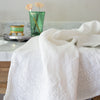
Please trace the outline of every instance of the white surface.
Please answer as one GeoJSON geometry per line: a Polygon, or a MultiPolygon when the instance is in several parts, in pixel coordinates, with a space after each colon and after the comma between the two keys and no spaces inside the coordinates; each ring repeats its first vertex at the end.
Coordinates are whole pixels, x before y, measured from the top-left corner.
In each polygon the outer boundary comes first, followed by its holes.
{"type": "MultiPolygon", "coordinates": [[[[0,0],[0,21],[20,21],[25,22],[29,20],[29,14],[26,10],[25,8],[26,4],[32,3],[34,6],[34,2],[39,2],[37,1],[43,2],[45,6],[44,6],[43,10],[47,11],[46,12],[45,21],[82,21],[95,20],[99,20],[100,22],[100,16],[99,12],[100,6],[100,0],[41,0],[43,1],[39,0],[33,0],[35,1],[31,0],[0,0]]],[[[33,10],[38,10],[38,9],[33,6],[33,10]]]]}
{"type": "MultiPolygon", "coordinates": [[[[10,61],[11,59],[12,54],[14,50],[15,50],[19,47],[25,43],[17,42],[9,41],[9,42],[5,41],[6,42],[7,42],[7,44],[1,45],[0,46],[0,61],[10,61]]],[[[44,30],[46,30],[50,28],[65,29],[69,29],[78,28],[81,24],[81,22],[48,22],[44,24],[44,30]]],[[[0,29],[1,27],[0,31],[2,34],[7,33],[5,34],[9,34],[10,30],[10,25],[15,24],[20,24],[18,23],[11,22],[7,23],[1,23],[0,25],[1,25],[0,29]]],[[[30,26],[29,25],[24,23],[26,27],[25,26],[24,31],[25,35],[29,35],[30,33],[29,29],[30,31],[30,26]]],[[[4,41],[3,39],[4,38],[0,37],[0,41],[4,41]]]]}
{"type": "Polygon", "coordinates": [[[100,94],[100,49],[95,47],[96,48],[93,48],[94,44],[98,43],[99,42],[100,44],[100,22],[99,22],[93,21],[95,22],[90,22],[82,25],[79,29],[69,30],[61,30],[51,29],[44,32],[38,37],[33,38],[20,48],[15,51],[12,58],[12,61],[10,69],[8,78],[8,82],[6,94],[4,100],[82,100],[96,96],[100,94]],[[83,40],[89,38],[81,38],[81,36],[90,37],[89,41],[85,41],[85,44],[81,43],[80,44],[80,39],[84,42],[83,40]],[[95,38],[95,36],[99,36],[99,39],[95,38]],[[82,47],[84,46],[91,46],[89,47],[82,47]],[[94,42],[92,40],[92,45],[91,42],[91,38],[94,42]]]}
{"type": "Polygon", "coordinates": [[[15,50],[24,44],[26,43],[24,42],[16,42],[6,41],[2,39],[4,38],[0,37],[0,41],[2,41],[2,45],[0,45],[0,61],[11,61],[12,54],[14,51],[15,50]]]}
{"type": "Polygon", "coordinates": [[[3,45],[9,42],[2,40],[1,40],[0,41],[0,45],[3,45]]]}

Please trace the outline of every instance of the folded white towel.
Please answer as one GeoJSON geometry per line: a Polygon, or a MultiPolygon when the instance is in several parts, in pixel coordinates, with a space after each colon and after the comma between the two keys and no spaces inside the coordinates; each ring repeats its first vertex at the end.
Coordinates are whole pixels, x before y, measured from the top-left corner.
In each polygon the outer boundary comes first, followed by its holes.
{"type": "Polygon", "coordinates": [[[10,69],[9,73],[7,90],[5,95],[4,100],[81,100],[100,95],[100,79],[99,81],[100,75],[100,49],[98,48],[92,48],[100,45],[100,22],[94,21],[92,22],[86,23],[82,25],[79,29],[67,30],[62,30],[50,29],[46,31],[45,31],[38,37],[34,37],[23,46],[15,51],[13,55],[10,69]]]}

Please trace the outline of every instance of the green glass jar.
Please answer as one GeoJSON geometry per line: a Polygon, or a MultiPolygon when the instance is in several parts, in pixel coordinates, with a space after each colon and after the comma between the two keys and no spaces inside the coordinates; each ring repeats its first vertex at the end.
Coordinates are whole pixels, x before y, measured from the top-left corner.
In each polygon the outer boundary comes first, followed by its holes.
{"type": "Polygon", "coordinates": [[[29,14],[30,18],[31,32],[31,36],[32,36],[41,35],[39,34],[43,31],[43,27],[44,21],[45,12],[35,11],[30,11],[29,14]]]}

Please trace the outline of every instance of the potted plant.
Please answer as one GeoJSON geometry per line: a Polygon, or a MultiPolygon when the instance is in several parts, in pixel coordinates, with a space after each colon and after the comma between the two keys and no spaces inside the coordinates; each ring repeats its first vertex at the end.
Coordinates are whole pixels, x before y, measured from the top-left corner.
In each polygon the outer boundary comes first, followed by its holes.
{"type": "Polygon", "coordinates": [[[33,36],[40,35],[40,34],[43,30],[44,19],[45,13],[44,11],[40,11],[40,9],[45,5],[41,4],[43,3],[37,2],[36,1],[35,6],[39,8],[39,11],[32,11],[32,6],[33,8],[32,4],[30,4],[26,5],[26,8],[29,12],[30,19],[31,31],[31,36],[33,36]]]}

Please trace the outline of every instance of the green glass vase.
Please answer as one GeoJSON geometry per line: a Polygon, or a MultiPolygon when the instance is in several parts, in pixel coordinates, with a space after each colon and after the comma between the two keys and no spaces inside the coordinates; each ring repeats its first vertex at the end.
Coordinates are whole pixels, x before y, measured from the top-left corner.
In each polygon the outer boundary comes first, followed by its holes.
{"type": "Polygon", "coordinates": [[[44,19],[45,13],[46,12],[34,11],[30,11],[29,14],[30,18],[31,32],[31,36],[35,36],[40,35],[40,34],[43,30],[44,19]]]}

